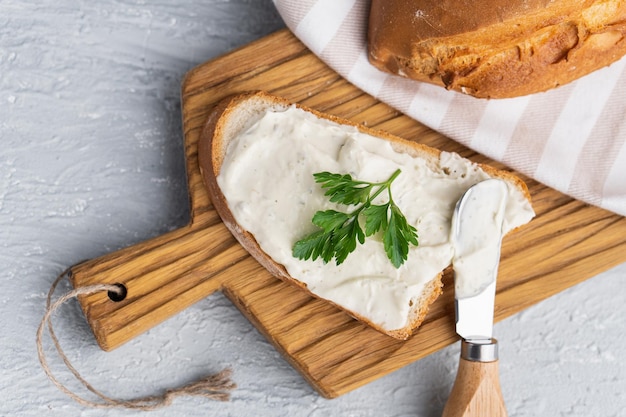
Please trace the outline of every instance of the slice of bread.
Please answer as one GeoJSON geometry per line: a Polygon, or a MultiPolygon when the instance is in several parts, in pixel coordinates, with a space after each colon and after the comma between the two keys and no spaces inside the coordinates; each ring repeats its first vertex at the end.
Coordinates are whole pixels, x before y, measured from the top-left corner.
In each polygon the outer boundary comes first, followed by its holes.
{"type": "Polygon", "coordinates": [[[251,92],[230,97],[218,103],[211,113],[200,137],[198,148],[200,169],[214,206],[228,228],[244,248],[273,275],[339,307],[354,317],[395,338],[407,339],[423,320],[430,305],[441,293],[443,270],[449,266],[452,258],[452,249],[448,234],[453,207],[463,192],[475,183],[488,178],[501,178],[507,183],[510,197],[507,206],[505,229],[509,231],[526,223],[534,216],[527,187],[520,179],[508,172],[473,163],[455,154],[445,152],[300,106],[264,92],[251,92]],[[312,231],[311,217],[315,211],[331,208],[346,211],[346,207],[333,206],[323,195],[324,191],[313,180],[312,174],[321,171],[344,170],[356,179],[368,181],[384,181],[400,165],[404,169],[392,186],[394,200],[405,214],[409,223],[417,227],[420,244],[410,250],[406,263],[396,270],[386,258],[380,239],[369,237],[341,264],[295,259],[290,252],[294,243],[312,231]]]}

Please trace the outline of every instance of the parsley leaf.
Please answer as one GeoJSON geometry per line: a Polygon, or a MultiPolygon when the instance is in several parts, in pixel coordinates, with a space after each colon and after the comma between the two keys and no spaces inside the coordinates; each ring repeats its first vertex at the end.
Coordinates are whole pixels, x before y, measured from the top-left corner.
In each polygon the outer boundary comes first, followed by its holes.
{"type": "Polygon", "coordinates": [[[317,183],[322,183],[321,188],[327,189],[325,196],[331,197],[329,201],[347,205],[362,203],[366,202],[370,196],[371,190],[374,184],[360,181],[356,181],[348,174],[335,174],[327,172],[321,172],[313,175],[317,183]]]}
{"type": "Polygon", "coordinates": [[[418,245],[416,229],[408,224],[406,219],[398,207],[394,204],[390,206],[389,227],[384,232],[383,241],[386,254],[396,268],[403,264],[407,259],[409,247],[409,243],[418,245]]]}
{"type": "Polygon", "coordinates": [[[405,217],[393,200],[390,185],[401,172],[398,168],[387,181],[376,183],[355,180],[348,174],[341,174],[322,172],[314,174],[314,179],[326,190],[325,194],[331,202],[347,205],[359,205],[351,212],[345,213],[334,210],[319,211],[313,216],[312,223],[320,229],[296,242],[292,249],[293,256],[303,260],[320,258],[326,263],[334,259],[337,265],[345,261],[348,255],[356,249],[357,243],[363,244],[366,238],[382,231],[384,250],[394,266],[398,268],[406,261],[410,244],[418,246],[418,238],[416,228],[408,224],[405,217]],[[371,204],[373,200],[386,190],[388,194],[388,202],[380,205],[371,204]],[[361,215],[365,221],[365,232],[361,226],[359,220],[361,215]]]}
{"type": "Polygon", "coordinates": [[[300,259],[310,259],[315,260],[321,257],[325,263],[329,262],[334,256],[334,250],[332,250],[331,245],[332,234],[327,233],[322,230],[318,230],[295,243],[292,251],[293,251],[294,256],[300,259]]]}
{"type": "Polygon", "coordinates": [[[335,229],[339,228],[349,219],[349,215],[345,213],[339,212],[335,210],[327,210],[325,211],[320,211],[316,212],[312,220],[313,224],[321,228],[326,232],[330,232],[335,229]]]}
{"type": "Polygon", "coordinates": [[[389,203],[382,205],[371,205],[363,210],[363,214],[365,218],[365,230],[366,236],[370,236],[376,233],[381,229],[387,229],[388,225],[388,219],[389,203]]]}

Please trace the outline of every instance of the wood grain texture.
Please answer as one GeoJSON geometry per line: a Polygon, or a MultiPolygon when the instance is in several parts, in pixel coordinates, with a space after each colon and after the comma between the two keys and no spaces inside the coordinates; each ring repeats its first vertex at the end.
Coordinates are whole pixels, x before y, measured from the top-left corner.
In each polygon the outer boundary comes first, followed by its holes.
{"type": "MultiPolygon", "coordinates": [[[[72,268],[71,277],[74,286],[102,283],[121,283],[127,287],[128,295],[122,302],[113,302],[104,294],[95,294],[79,300],[100,347],[106,350],[113,349],[215,291],[222,290],[233,302],[322,395],[331,398],[341,395],[455,342],[452,276],[448,269],[444,275],[444,294],[433,304],[425,321],[415,335],[407,341],[398,341],[366,327],[339,310],[271,276],[238,245],[216,215],[201,179],[197,161],[197,140],[212,106],[225,96],[249,90],[265,90],[311,107],[447,151],[456,152],[477,162],[487,162],[502,170],[507,168],[472,151],[403,115],[349,84],[308,51],[289,31],[283,30],[197,67],[188,73],[182,87],[184,141],[191,206],[191,223],[186,227],[103,257],[82,263],[72,268]]],[[[626,261],[626,220],[622,217],[572,199],[537,182],[521,176],[528,183],[537,216],[530,224],[504,239],[496,299],[495,320],[499,321],[588,278],[626,261]]]]}
{"type": "Polygon", "coordinates": [[[499,368],[498,361],[490,362],[477,362],[461,359],[455,381],[450,395],[444,409],[442,417],[507,417],[507,413],[499,382],[499,368]]]}

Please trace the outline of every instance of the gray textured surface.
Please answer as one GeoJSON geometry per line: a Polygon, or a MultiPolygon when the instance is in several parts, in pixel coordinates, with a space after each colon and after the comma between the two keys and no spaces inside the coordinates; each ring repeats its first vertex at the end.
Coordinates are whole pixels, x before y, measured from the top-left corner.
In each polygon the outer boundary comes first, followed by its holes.
{"type": "MultiPolygon", "coordinates": [[[[284,26],[270,1],[161,0],[35,1],[1,0],[0,5],[0,309],[0,416],[126,416],[138,413],[124,410],[107,411],[81,407],[55,388],[44,375],[37,361],[34,338],[44,307],[46,293],[54,277],[67,266],[136,243],[184,225],[189,220],[183,160],[179,87],[186,70],[284,26]]],[[[54,319],[63,345],[74,364],[95,386],[112,395],[125,398],[154,393],[232,364],[239,387],[228,404],[181,397],[170,408],[150,413],[155,416],[439,416],[456,371],[458,349],[455,345],[335,400],[321,399],[222,295],[215,294],[117,350],[106,354],[98,349],[76,303],[70,303],[54,319]]],[[[497,325],[495,332],[501,343],[501,374],[503,391],[511,416],[626,416],[626,368],[621,354],[626,342],[626,264],[560,294],[497,325]]],[[[51,356],[54,372],[73,389],[83,393],[59,360],[51,356]]],[[[59,292],[70,289],[65,283],[59,292]]]]}

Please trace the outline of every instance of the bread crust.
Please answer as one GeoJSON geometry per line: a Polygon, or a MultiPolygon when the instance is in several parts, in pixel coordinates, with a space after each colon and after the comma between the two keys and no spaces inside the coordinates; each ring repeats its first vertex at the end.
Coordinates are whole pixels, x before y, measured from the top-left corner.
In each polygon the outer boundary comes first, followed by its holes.
{"type": "MultiPolygon", "coordinates": [[[[307,289],[306,284],[290,276],[283,265],[277,263],[263,251],[252,234],[240,226],[235,219],[219,186],[217,180],[229,142],[238,132],[250,125],[260,117],[260,112],[268,108],[283,109],[292,105],[288,100],[260,91],[253,91],[225,98],[217,104],[211,113],[201,133],[198,146],[199,168],[213,204],[225,225],[241,245],[262,265],[273,275],[282,280],[303,289],[316,298],[321,298],[307,289]]],[[[414,307],[411,312],[409,323],[403,328],[390,331],[382,328],[369,320],[326,299],[358,320],[392,337],[404,340],[410,337],[423,321],[430,306],[442,292],[442,281],[443,271],[428,282],[420,297],[414,301],[414,307]]],[[[335,116],[319,112],[296,103],[296,107],[333,122],[357,127],[362,132],[389,141],[397,151],[406,152],[411,155],[436,161],[440,155],[440,150],[395,136],[383,131],[375,130],[335,116]]],[[[498,170],[488,165],[478,164],[489,176],[500,178],[512,183],[521,190],[530,202],[530,195],[526,184],[508,171],[498,170]]]]}
{"type": "Polygon", "coordinates": [[[480,0],[469,2],[458,0],[372,0],[368,28],[369,61],[383,71],[434,84],[481,98],[510,98],[545,91],[570,82],[616,61],[626,54],[626,0],[573,1],[569,0],[480,0]]]}

